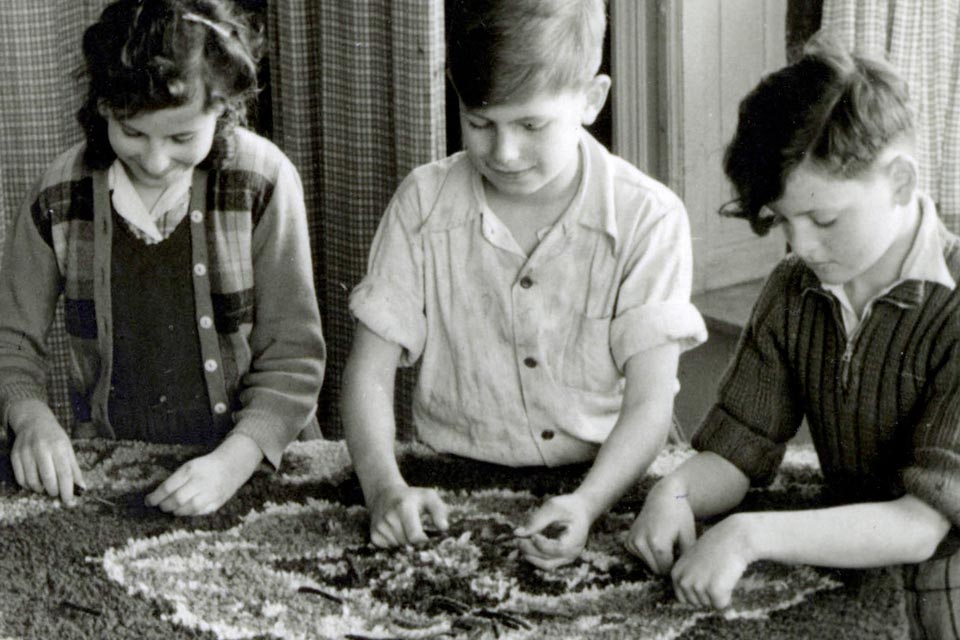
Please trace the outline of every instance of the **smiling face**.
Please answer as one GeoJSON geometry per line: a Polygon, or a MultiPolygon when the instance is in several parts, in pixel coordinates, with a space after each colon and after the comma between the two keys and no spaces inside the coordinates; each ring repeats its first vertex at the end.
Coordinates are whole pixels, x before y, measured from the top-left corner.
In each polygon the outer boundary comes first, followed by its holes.
{"type": "Polygon", "coordinates": [[[547,198],[562,193],[577,176],[579,167],[578,145],[582,125],[592,123],[605,100],[609,79],[599,75],[586,89],[568,90],[556,94],[538,93],[528,99],[484,107],[468,108],[461,103],[460,116],[464,146],[472,163],[484,178],[486,187],[507,198],[535,196],[547,198]]]}
{"type": "Polygon", "coordinates": [[[184,105],[139,113],[132,117],[119,119],[111,112],[105,108],[103,115],[107,122],[107,131],[109,143],[131,178],[136,187],[151,189],[162,189],[177,181],[206,158],[211,149],[216,129],[217,120],[221,112],[221,108],[205,109],[203,102],[203,93],[195,90],[193,99],[184,105]]]}
{"type": "Polygon", "coordinates": [[[885,286],[898,276],[897,271],[909,246],[916,218],[905,205],[912,199],[912,184],[902,182],[905,173],[888,166],[871,170],[861,177],[852,179],[832,176],[805,161],[788,175],[782,197],[766,206],[781,228],[792,249],[824,284],[842,285],[863,278],[876,278],[878,286],[885,286]]]}

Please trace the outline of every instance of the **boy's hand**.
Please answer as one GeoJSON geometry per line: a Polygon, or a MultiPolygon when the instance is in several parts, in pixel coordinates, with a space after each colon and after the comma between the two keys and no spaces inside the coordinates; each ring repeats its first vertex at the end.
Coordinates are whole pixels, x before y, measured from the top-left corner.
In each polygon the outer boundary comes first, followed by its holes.
{"type": "Polygon", "coordinates": [[[673,567],[675,560],[675,549],[679,547],[680,554],[686,553],[696,542],[695,518],[685,495],[678,495],[666,485],[657,485],[649,494],[625,541],[626,548],[633,554],[641,558],[651,570],[659,574],[666,574],[673,567]]]}
{"type": "Polygon", "coordinates": [[[527,561],[542,569],[550,570],[574,561],[584,549],[593,520],[589,506],[579,494],[572,493],[551,498],[533,513],[528,520],[527,524],[515,530],[515,535],[521,538],[518,547],[527,561]],[[558,537],[549,537],[542,532],[551,527],[564,529],[558,537]]]}
{"type": "Polygon", "coordinates": [[[679,600],[689,604],[714,607],[721,610],[730,604],[733,589],[752,560],[747,535],[740,519],[732,515],[705,532],[692,548],[680,557],[671,573],[675,591],[679,600]]]}
{"type": "Polygon", "coordinates": [[[427,488],[411,487],[405,484],[396,484],[387,487],[376,493],[368,502],[371,519],[370,530],[371,543],[379,547],[389,547],[423,543],[428,539],[423,527],[422,515],[426,514],[441,532],[448,529],[448,508],[436,490],[427,488]]]}
{"type": "Polygon", "coordinates": [[[39,401],[30,400],[13,405],[10,410],[10,423],[16,435],[11,453],[11,461],[16,481],[21,485],[34,491],[59,497],[66,506],[75,506],[74,487],[85,485],[70,439],[48,407],[39,401]]]}
{"type": "Polygon", "coordinates": [[[209,454],[192,459],[182,465],[151,493],[145,497],[145,503],[178,516],[206,515],[216,511],[250,478],[263,458],[262,452],[257,444],[248,436],[237,434],[229,437],[209,454]]]}

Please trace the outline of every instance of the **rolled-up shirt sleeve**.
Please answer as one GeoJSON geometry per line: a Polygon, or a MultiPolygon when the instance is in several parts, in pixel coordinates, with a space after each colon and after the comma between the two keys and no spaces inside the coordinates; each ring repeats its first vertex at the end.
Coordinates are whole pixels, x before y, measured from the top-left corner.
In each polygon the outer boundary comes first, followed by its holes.
{"type": "Polygon", "coordinates": [[[783,316],[787,311],[782,292],[785,288],[785,270],[782,264],[768,279],[738,344],[736,352],[720,383],[718,399],[705,418],[692,443],[697,450],[714,452],[728,460],[748,476],[754,485],[765,485],[772,481],[784,455],[787,441],[797,433],[803,416],[802,401],[792,383],[790,368],[784,351],[783,316]]]}
{"type": "Polygon", "coordinates": [[[702,317],[690,300],[692,281],[692,254],[689,225],[684,207],[677,201],[651,222],[649,227],[638,231],[631,246],[626,248],[629,262],[618,295],[616,314],[611,324],[611,350],[618,368],[623,371],[626,363],[633,355],[669,342],[677,342],[683,352],[706,341],[707,333],[702,317]]]}
{"type": "Polygon", "coordinates": [[[426,339],[426,319],[424,307],[422,227],[415,184],[411,178],[407,178],[398,189],[386,210],[373,240],[369,257],[367,274],[351,293],[349,307],[352,314],[368,328],[383,339],[402,346],[401,365],[410,366],[421,357],[426,339]]]}

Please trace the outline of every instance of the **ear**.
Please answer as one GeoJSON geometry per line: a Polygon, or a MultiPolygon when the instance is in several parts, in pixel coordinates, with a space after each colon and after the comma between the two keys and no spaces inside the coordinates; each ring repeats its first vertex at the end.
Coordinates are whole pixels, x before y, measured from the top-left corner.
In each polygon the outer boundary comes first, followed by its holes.
{"type": "Polygon", "coordinates": [[[897,205],[905,206],[913,199],[918,185],[919,171],[916,159],[906,154],[897,154],[887,165],[886,172],[892,188],[894,200],[897,205]]]}
{"type": "Polygon", "coordinates": [[[608,96],[611,84],[611,80],[609,76],[605,74],[597,74],[590,82],[584,91],[585,104],[581,119],[582,125],[589,125],[593,123],[602,109],[608,96]]]}
{"type": "Polygon", "coordinates": [[[112,115],[111,111],[104,100],[99,100],[97,107],[98,114],[105,119],[109,119],[112,115]]]}

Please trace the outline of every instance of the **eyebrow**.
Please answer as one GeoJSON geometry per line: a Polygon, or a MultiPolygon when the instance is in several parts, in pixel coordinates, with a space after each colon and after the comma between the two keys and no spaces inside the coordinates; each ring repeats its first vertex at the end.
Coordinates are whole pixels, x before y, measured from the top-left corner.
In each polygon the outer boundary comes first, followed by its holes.
{"type": "MultiPolygon", "coordinates": [[[[175,137],[194,134],[198,132],[200,128],[199,127],[180,131],[178,132],[167,134],[166,137],[175,137]]],[[[140,134],[144,134],[144,132],[136,127],[130,125],[123,121],[118,121],[123,129],[129,130],[140,134]]]]}

